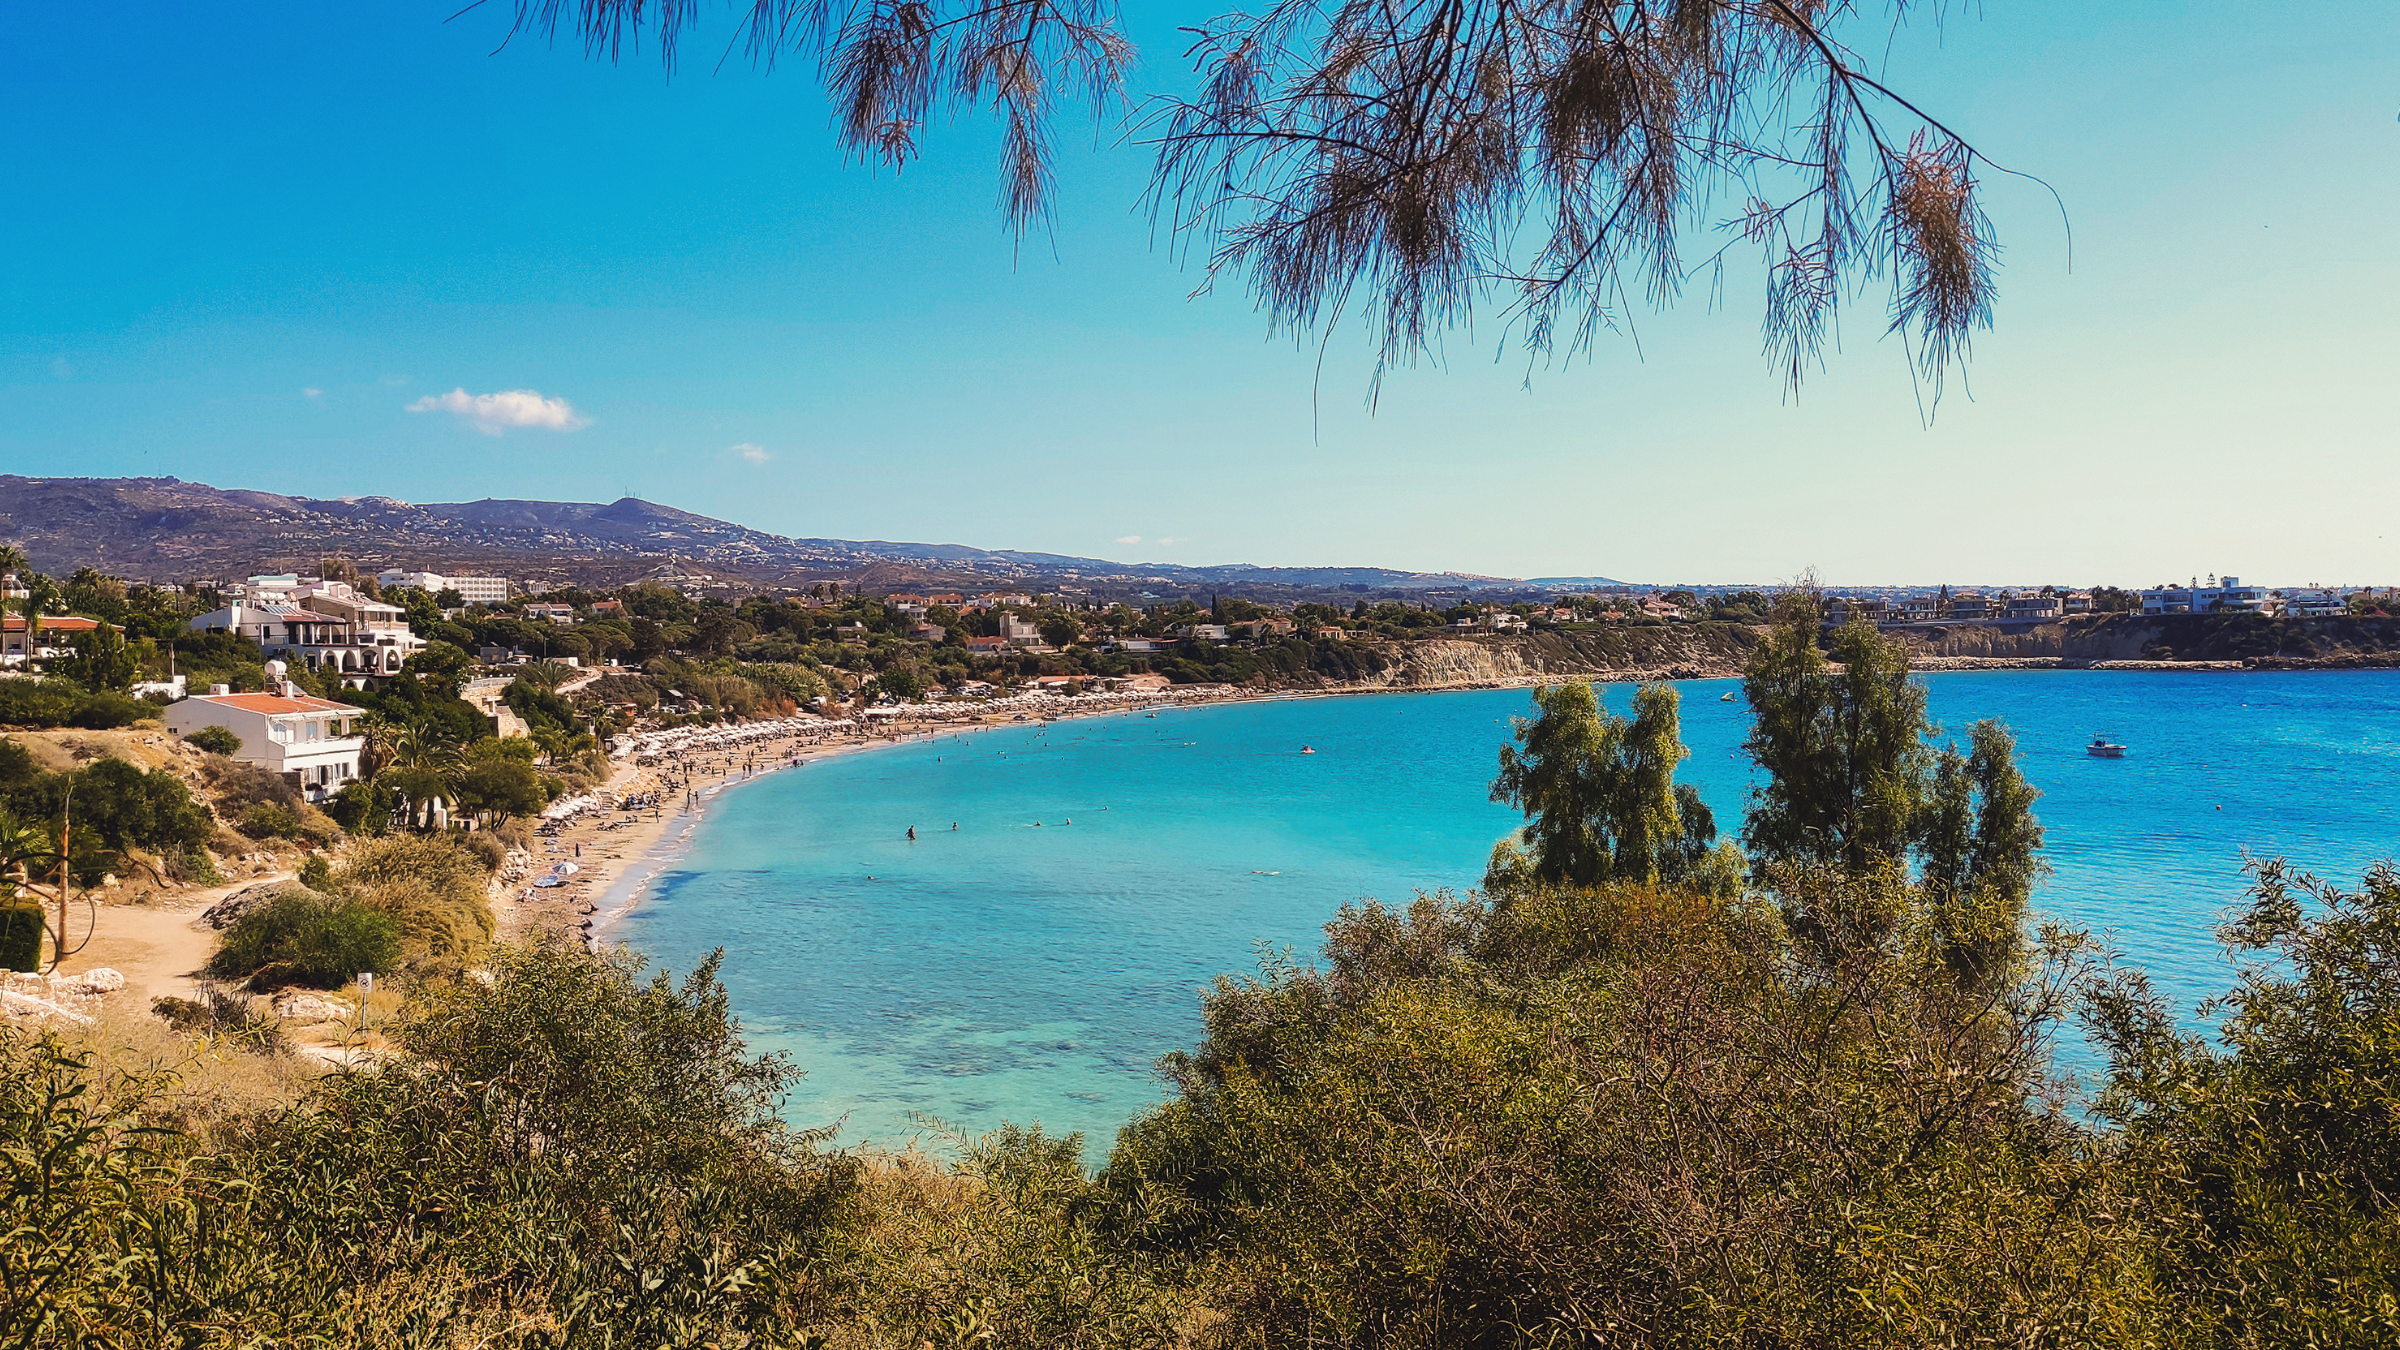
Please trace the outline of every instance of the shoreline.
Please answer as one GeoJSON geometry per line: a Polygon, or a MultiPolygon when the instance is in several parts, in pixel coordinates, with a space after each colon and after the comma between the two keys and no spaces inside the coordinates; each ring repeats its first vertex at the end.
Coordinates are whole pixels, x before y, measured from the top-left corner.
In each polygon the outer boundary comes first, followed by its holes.
{"type": "MultiPolygon", "coordinates": [[[[533,872],[496,886],[494,908],[504,934],[546,925],[598,941],[640,907],[658,878],[687,858],[711,807],[724,792],[779,772],[846,755],[910,744],[951,728],[1006,726],[1017,720],[1056,722],[1132,711],[1369,695],[1433,694],[1537,687],[1580,678],[1606,684],[1738,680],[1742,671],[1679,668],[1582,672],[1554,672],[1424,684],[1347,684],[1313,688],[1260,689],[1223,685],[1186,685],[1152,693],[1072,696],[1023,695],[951,709],[927,703],[924,715],[868,721],[798,716],[770,721],[636,734],[622,753],[631,759],[597,796],[619,798],[656,789],[680,770],[718,778],[649,818],[638,818],[612,840],[599,835],[595,820],[579,820],[548,840],[547,859],[575,861],[573,843],[585,843],[584,870],[553,897],[519,900],[533,872]],[[569,913],[553,913],[562,899],[569,913]]],[[[2380,666],[2284,667],[2238,661],[2089,660],[2059,657],[1922,657],[1911,660],[1912,674],[2005,671],[2059,671],[2307,674],[2309,670],[2388,669],[2380,666]]],[[[585,814],[611,814],[596,803],[585,814]]]]}

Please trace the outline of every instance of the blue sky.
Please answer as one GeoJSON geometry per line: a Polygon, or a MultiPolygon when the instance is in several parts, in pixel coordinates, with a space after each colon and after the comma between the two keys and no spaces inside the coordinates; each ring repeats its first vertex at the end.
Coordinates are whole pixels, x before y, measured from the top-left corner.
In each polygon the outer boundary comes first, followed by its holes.
{"type": "MultiPolygon", "coordinates": [[[[2274,584],[2400,579],[2400,379],[2400,6],[2342,1],[2273,8],[1999,2],[1895,39],[1890,77],[1995,157],[2055,183],[2073,220],[2073,255],[2047,192],[1992,178],[1987,203],[2004,244],[1997,323],[1928,427],[1874,291],[1848,312],[1842,346],[1794,403],[1759,352],[1757,273],[1737,266],[1713,311],[1704,290],[1580,360],[1528,370],[1488,322],[1365,400],[1372,355],[1355,332],[1317,352],[1273,339],[1238,287],[1202,296],[1135,207],[1147,160],[1077,127],[1065,138],[1057,228],[1018,250],[994,214],[993,137],[979,124],[948,127],[901,177],[844,163],[811,71],[707,70],[712,45],[669,81],[647,56],[613,67],[523,40],[494,54],[507,14],[404,1],[379,5],[29,6],[0,50],[0,246],[0,470],[39,475],[160,475],[316,496],[646,498],[789,534],[975,543],[1134,560],[1362,564],[1517,575],[1604,574],[1650,580],[1774,580],[1812,566],[1832,582],[2033,581],[2134,584],[2221,570],[2274,584]],[[529,389],[572,410],[492,436],[439,399],[529,389]]],[[[1181,79],[1174,28],[1216,5],[1133,3],[1137,94],[1181,79]]]]}

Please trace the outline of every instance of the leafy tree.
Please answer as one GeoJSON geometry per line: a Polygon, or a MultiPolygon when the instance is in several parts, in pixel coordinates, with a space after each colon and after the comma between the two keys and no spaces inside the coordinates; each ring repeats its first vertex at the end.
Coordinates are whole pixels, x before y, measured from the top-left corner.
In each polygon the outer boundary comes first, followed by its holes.
{"type": "Polygon", "coordinates": [[[1768,778],[1754,793],[1744,838],[1755,862],[1833,865],[1858,876],[1902,862],[1910,845],[1928,768],[1925,692],[1910,676],[1906,651],[1858,621],[1835,633],[1833,658],[1845,667],[1836,674],[1817,644],[1817,609],[1812,595],[1786,595],[1772,634],[1753,653],[1743,684],[1755,720],[1746,748],[1768,778]]]}
{"type": "Polygon", "coordinates": [[[215,828],[209,813],[193,799],[182,781],[163,769],[145,772],[122,760],[103,757],[72,776],[74,818],[79,825],[89,825],[109,849],[122,851],[135,847],[179,857],[185,849],[205,843],[215,828]]]}
{"type": "Polygon", "coordinates": [[[457,689],[465,680],[473,664],[473,657],[459,646],[436,639],[408,658],[403,664],[401,673],[427,685],[437,687],[453,698],[457,689]]]}
{"type": "Polygon", "coordinates": [[[532,744],[521,740],[488,739],[471,746],[464,755],[453,784],[457,807],[487,824],[510,818],[537,815],[549,802],[532,761],[532,744]]]}
{"type": "Polygon", "coordinates": [[[1996,977],[2017,948],[2044,835],[2030,808],[2038,795],[2023,779],[2006,729],[1986,720],[1970,730],[1971,752],[1934,748],[1924,687],[1910,675],[1905,647],[1858,618],[1830,635],[1832,667],[1819,647],[1815,597],[1797,591],[1779,599],[1775,628],[1753,653],[1743,682],[1755,720],[1746,748],[1768,779],[1754,791],[1744,837],[1755,872],[1783,893],[1795,927],[1825,955],[1880,946],[1910,905],[1932,905],[1940,942],[1957,976],[1980,984],[1996,977]]]}
{"type": "MultiPolygon", "coordinates": [[[[1652,684],[1637,690],[1631,722],[1607,713],[1587,681],[1539,688],[1533,696],[1539,715],[1515,720],[1516,746],[1503,746],[1491,798],[1522,810],[1529,824],[1495,847],[1486,889],[1509,892],[1531,884],[1591,886],[1618,880],[1648,884],[1687,882],[1708,868],[1716,826],[1694,788],[1673,782],[1676,768],[1690,752],[1680,741],[1679,697],[1670,685],[1652,684]]],[[[1714,876],[1724,876],[1725,862],[1719,859],[1714,876]]]]}
{"type": "Polygon", "coordinates": [[[2400,1113],[2400,877],[2387,862],[2370,869],[2359,889],[2348,892],[2271,860],[2255,862],[2248,907],[2219,931],[2240,963],[2237,987],[2199,1010],[2218,1016],[2223,1050],[2177,1030],[2177,1017],[2138,970],[2122,967],[2091,981],[2085,1015],[2111,1062],[2097,1113],[2122,1131],[2122,1204],[2149,1217],[2159,1283],[2177,1294],[2163,1343],[2206,1347],[2275,1346],[2372,1347],[2400,1341],[2400,1113]]]}
{"type": "Polygon", "coordinates": [[[1063,649],[1080,641],[1083,635],[1082,626],[1074,615],[1060,610],[1043,612],[1038,624],[1038,629],[1044,641],[1052,646],[1063,649]]]}
{"type": "Polygon", "coordinates": [[[120,693],[129,688],[141,669],[140,659],[114,627],[104,621],[89,630],[78,634],[71,640],[72,654],[52,661],[49,670],[95,693],[120,693]]]}

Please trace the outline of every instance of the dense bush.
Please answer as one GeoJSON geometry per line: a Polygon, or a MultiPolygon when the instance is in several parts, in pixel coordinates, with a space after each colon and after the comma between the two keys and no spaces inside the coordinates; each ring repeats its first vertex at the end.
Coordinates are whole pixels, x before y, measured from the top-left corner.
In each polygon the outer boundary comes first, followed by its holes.
{"type": "Polygon", "coordinates": [[[262,766],[224,759],[213,759],[205,763],[203,771],[209,785],[217,795],[220,814],[236,821],[252,806],[271,805],[296,814],[303,803],[300,789],[288,779],[262,766]]]}
{"type": "Polygon", "coordinates": [[[771,1107],[790,1067],[746,1054],[709,967],[679,984],[640,981],[632,963],[545,944],[504,955],[491,988],[463,983],[399,1032],[409,1056],[375,1072],[324,1077],[298,1109],[222,1127],[205,1139],[176,1132],[173,1083],[153,1076],[104,1076],[90,1056],[49,1037],[0,1030],[0,1219],[16,1237],[0,1245],[0,1337],[13,1345],[486,1345],[550,1347],[790,1345],[819,1302],[828,1232],[855,1188],[857,1167],[782,1127],[771,1107]],[[157,1124],[129,1131],[122,1122],[147,1112],[157,1124]]]}
{"type": "Polygon", "coordinates": [[[163,769],[146,773],[123,761],[107,756],[71,773],[41,769],[25,746],[0,738],[0,809],[23,821],[55,823],[71,804],[79,834],[90,829],[96,846],[115,851],[142,849],[179,860],[190,848],[207,842],[214,824],[178,778],[163,769]]]}
{"type": "Polygon", "coordinates": [[[103,757],[73,776],[75,820],[92,825],[110,849],[138,848],[176,856],[205,842],[213,832],[214,822],[178,778],[162,769],[144,772],[121,760],[103,757]]]}
{"type": "Polygon", "coordinates": [[[2136,1261],[2132,1230],[2091,1189],[2078,1130],[2047,1109],[2046,1038],[2064,1011],[2071,952],[2060,951],[2006,1017],[1957,992],[1920,931],[1833,970],[1796,969],[1773,908],[1636,886],[1523,892],[1494,907],[1424,898],[1404,914],[1373,906],[1349,910],[1330,928],[1324,970],[1271,967],[1263,981],[1222,982],[1206,1002],[1207,1040],[1167,1062],[1178,1099],[1126,1131],[1103,1179],[1123,1199],[1137,1243],[1191,1260],[1222,1293],[1217,1306],[1269,1344],[1416,1346],[1545,1343],[1872,1345],[2088,1336],[2114,1312],[2078,1301],[2090,1282],[2120,1279],[2136,1261]]]}
{"type": "Polygon", "coordinates": [[[386,973],[395,967],[399,953],[398,927],[389,915],[357,901],[292,886],[277,892],[263,905],[247,910],[228,927],[206,970],[214,978],[246,981],[261,989],[295,985],[323,988],[338,987],[360,972],[386,973]]]}
{"type": "Polygon", "coordinates": [[[198,728],[183,739],[194,747],[213,754],[230,756],[238,752],[242,743],[239,737],[227,728],[216,726],[198,728]]]}
{"type": "Polygon", "coordinates": [[[0,726],[105,730],[128,726],[158,717],[158,706],[115,692],[90,692],[65,679],[0,678],[0,726]]]}
{"type": "Polygon", "coordinates": [[[2387,862],[2371,870],[2358,892],[2344,891],[2270,861],[2256,864],[2251,903],[2221,934],[2242,961],[2237,987],[2218,1001],[2223,1050],[2178,1033],[2174,1015],[2136,971],[2120,970],[2094,987],[2094,1022],[2112,1063],[2098,1113],[2123,1131],[2122,1205],[2147,1215],[2154,1244],[2152,1277],[2177,1292],[2171,1343],[2194,1346],[2391,1346],[2400,1341],[2400,1016],[2400,877],[2387,862]]]}
{"type": "Polygon", "coordinates": [[[391,917],[398,928],[404,962],[422,973],[456,973],[480,954],[493,937],[494,921],[488,898],[489,875],[505,853],[470,835],[397,835],[356,843],[332,879],[335,890],[391,917]]]}
{"type": "Polygon", "coordinates": [[[297,838],[300,833],[300,822],[295,812],[278,805],[263,803],[248,807],[241,816],[238,827],[242,833],[253,839],[297,838]]]}

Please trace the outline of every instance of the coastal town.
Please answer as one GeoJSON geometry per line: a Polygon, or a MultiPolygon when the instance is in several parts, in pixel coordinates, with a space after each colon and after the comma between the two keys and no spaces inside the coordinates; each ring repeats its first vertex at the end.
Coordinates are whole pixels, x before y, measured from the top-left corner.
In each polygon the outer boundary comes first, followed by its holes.
{"type": "Polygon", "coordinates": [[[2191,14],[2160,6],[819,0],[25,6],[9,27],[0,423],[0,1346],[47,1350],[2394,1350],[2400,1338],[2400,563],[2389,536],[2393,459],[2391,0],[2191,14]]]}
{"type": "MultiPolygon", "coordinates": [[[[1265,603],[1241,597],[1111,596],[1072,581],[1042,589],[870,591],[859,584],[748,585],[667,562],[651,578],[608,589],[529,585],[504,576],[400,565],[368,572],[347,559],[210,583],[126,579],[83,567],[56,579],[15,555],[0,582],[7,646],[0,654],[0,725],[94,731],[149,726],[282,785],[282,806],[249,801],[180,868],[207,876],[292,862],[280,852],[398,828],[501,831],[510,849],[490,886],[503,932],[539,926],[588,936],[611,919],[602,903],[618,878],[722,782],[845,750],[968,727],[1237,698],[1362,690],[1488,687],[1581,676],[1627,679],[1722,676],[1739,670],[1773,603],[1765,587],[1624,586],[1476,600],[1429,594],[1265,603]]],[[[2081,640],[2107,665],[2256,663],[2261,633],[2316,660],[2329,642],[2288,626],[2343,622],[2380,636],[2400,596],[2371,586],[2263,589],[2231,576],[2141,589],[2050,587],[1821,588],[1814,598],[1827,628],[1860,621],[1912,646],[1923,669],[2062,663],[2081,640]],[[2162,621],[2203,625],[2213,647],[2178,653],[2155,636],[2162,621]]],[[[2382,659],[2377,635],[2362,659],[2382,659]]]]}

